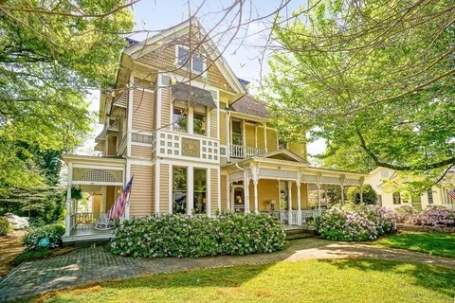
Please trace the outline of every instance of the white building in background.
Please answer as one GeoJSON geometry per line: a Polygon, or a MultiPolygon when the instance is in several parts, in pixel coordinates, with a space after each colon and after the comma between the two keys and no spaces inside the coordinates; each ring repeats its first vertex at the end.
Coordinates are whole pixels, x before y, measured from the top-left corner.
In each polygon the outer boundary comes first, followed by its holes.
{"type": "Polygon", "coordinates": [[[365,179],[365,184],[370,184],[377,194],[378,196],[378,203],[383,206],[393,208],[405,205],[412,205],[418,209],[424,209],[433,205],[444,206],[448,208],[455,208],[455,201],[448,195],[449,191],[455,188],[455,171],[450,171],[444,179],[439,184],[435,185],[419,196],[413,196],[407,192],[401,192],[396,184],[403,181],[394,170],[382,167],[378,167],[370,172],[365,179]]]}

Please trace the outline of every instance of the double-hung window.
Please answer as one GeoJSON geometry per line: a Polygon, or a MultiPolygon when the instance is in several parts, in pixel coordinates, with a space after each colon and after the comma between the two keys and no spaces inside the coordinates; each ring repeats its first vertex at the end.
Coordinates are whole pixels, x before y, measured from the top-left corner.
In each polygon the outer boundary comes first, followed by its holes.
{"type": "Polygon", "coordinates": [[[185,214],[187,207],[187,167],[173,167],[173,210],[172,210],[174,214],[185,214]]]}
{"type": "Polygon", "coordinates": [[[190,59],[190,51],[187,47],[179,45],[178,47],[177,45],[177,63],[178,67],[183,67],[187,68],[191,67],[191,71],[197,74],[201,74],[204,72],[205,66],[205,61],[204,57],[200,54],[195,54],[197,53],[192,54],[190,59]]]}
{"type": "Polygon", "coordinates": [[[207,173],[206,169],[194,168],[194,182],[193,186],[194,186],[193,190],[194,194],[194,213],[198,214],[199,213],[206,213],[207,199],[207,173]]]}

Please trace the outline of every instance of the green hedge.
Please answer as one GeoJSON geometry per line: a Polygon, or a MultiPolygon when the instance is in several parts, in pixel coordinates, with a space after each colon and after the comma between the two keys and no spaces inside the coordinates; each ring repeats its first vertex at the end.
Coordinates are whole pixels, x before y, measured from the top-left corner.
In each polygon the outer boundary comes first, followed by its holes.
{"type": "Polygon", "coordinates": [[[266,215],[224,214],[210,219],[204,215],[189,216],[177,215],[167,215],[159,217],[151,217],[125,221],[115,229],[115,237],[110,244],[112,253],[125,256],[146,257],[196,257],[222,255],[242,255],[258,253],[268,253],[283,249],[285,242],[285,234],[281,224],[270,216],[266,215]]]}
{"type": "Polygon", "coordinates": [[[45,225],[40,227],[34,228],[29,231],[24,238],[24,244],[27,249],[50,248],[54,248],[61,245],[61,238],[65,232],[65,227],[60,224],[51,224],[45,225]]]}
{"type": "Polygon", "coordinates": [[[8,235],[6,234],[11,231],[11,227],[9,223],[9,222],[6,217],[0,217],[0,236],[8,235]]]}

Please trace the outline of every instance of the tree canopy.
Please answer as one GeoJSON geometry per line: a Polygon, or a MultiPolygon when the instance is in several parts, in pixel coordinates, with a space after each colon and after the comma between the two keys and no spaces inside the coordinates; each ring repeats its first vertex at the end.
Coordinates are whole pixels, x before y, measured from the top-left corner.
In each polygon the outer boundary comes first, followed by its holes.
{"type": "Polygon", "coordinates": [[[327,142],[326,162],[338,168],[368,170],[378,165],[401,171],[432,175],[439,175],[455,163],[455,155],[454,46],[455,36],[454,17],[455,7],[452,1],[387,1],[383,0],[355,1],[324,0],[315,3],[305,18],[297,18],[291,24],[276,26],[274,34],[279,45],[275,46],[275,54],[270,61],[270,71],[265,93],[272,101],[272,107],[282,129],[299,127],[310,131],[310,139],[324,138],[327,142]]]}
{"type": "Polygon", "coordinates": [[[6,194],[11,188],[20,188],[24,189],[55,184],[55,180],[58,170],[48,170],[61,152],[69,150],[78,144],[83,135],[89,131],[91,118],[85,97],[89,90],[110,85],[114,81],[120,53],[125,42],[120,34],[131,30],[133,25],[132,15],[125,0],[89,1],[12,0],[0,2],[0,94],[0,193],[6,194]]]}

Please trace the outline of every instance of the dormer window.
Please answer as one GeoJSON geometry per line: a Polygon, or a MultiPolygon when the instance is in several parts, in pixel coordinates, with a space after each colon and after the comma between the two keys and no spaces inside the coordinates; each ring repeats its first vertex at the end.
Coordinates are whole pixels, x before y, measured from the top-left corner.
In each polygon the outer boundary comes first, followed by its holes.
{"type": "Polygon", "coordinates": [[[205,60],[203,56],[199,54],[193,54],[190,61],[188,59],[190,55],[190,51],[189,48],[185,46],[179,45],[177,48],[176,52],[177,58],[177,63],[178,67],[183,67],[188,68],[188,66],[191,66],[191,70],[193,73],[200,74],[204,72],[205,68],[205,60]]]}

